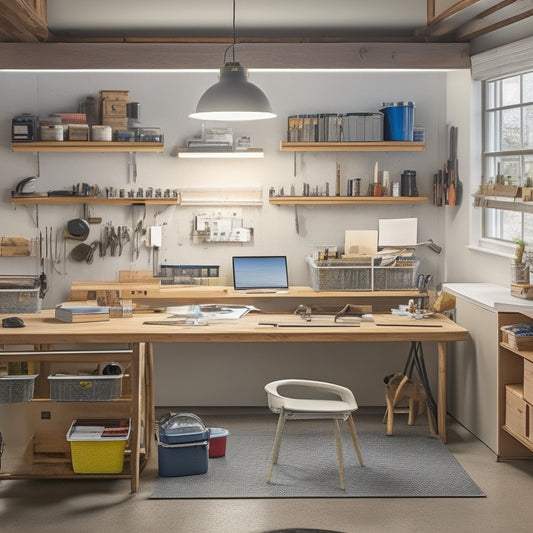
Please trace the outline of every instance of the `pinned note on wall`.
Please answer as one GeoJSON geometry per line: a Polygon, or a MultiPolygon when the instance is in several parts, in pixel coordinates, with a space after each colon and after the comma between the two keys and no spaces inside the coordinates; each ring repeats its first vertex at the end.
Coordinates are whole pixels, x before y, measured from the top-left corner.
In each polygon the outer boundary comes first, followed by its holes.
{"type": "Polygon", "coordinates": [[[379,219],[378,224],[378,229],[379,233],[378,244],[379,247],[409,247],[416,246],[417,242],[417,218],[405,218],[403,219],[379,219]]]}

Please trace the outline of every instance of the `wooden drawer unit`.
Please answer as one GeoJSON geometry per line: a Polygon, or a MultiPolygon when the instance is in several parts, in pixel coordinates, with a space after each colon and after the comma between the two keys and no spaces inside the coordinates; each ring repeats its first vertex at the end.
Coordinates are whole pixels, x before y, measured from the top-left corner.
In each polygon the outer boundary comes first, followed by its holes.
{"type": "Polygon", "coordinates": [[[529,421],[528,414],[528,406],[522,395],[522,384],[514,384],[505,386],[506,392],[505,424],[509,430],[523,437],[528,437],[528,432],[529,421]]]}

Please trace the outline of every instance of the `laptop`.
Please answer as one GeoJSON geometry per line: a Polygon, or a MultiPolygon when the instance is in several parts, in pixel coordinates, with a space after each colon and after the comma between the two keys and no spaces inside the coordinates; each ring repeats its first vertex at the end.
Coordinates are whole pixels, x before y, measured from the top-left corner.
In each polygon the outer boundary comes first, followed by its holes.
{"type": "Polygon", "coordinates": [[[270,293],[287,293],[289,288],[288,279],[288,273],[286,256],[235,256],[232,258],[233,268],[233,275],[234,289],[240,291],[244,291],[249,294],[270,293]]]}

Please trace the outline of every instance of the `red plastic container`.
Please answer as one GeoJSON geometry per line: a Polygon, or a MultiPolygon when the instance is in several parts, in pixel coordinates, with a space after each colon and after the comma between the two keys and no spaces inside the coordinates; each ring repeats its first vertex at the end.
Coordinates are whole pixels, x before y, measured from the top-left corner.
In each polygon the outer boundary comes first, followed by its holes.
{"type": "Polygon", "coordinates": [[[209,428],[210,437],[209,438],[209,458],[223,457],[226,453],[226,449],[227,437],[229,434],[229,430],[222,428],[209,428]]]}

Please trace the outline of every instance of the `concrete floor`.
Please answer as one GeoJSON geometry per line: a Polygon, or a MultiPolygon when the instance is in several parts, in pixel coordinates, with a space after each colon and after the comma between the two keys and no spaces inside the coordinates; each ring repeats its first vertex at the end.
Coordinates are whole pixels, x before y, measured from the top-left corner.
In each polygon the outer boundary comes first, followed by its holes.
{"type": "MultiPolygon", "coordinates": [[[[157,452],[153,454],[141,477],[140,492],[130,495],[130,480],[0,480],[0,532],[5,533],[23,533],[37,531],[44,533],[126,532],[229,533],[266,533],[274,530],[294,528],[324,529],[347,533],[364,532],[425,533],[454,532],[493,532],[512,531],[518,533],[531,531],[533,518],[533,462],[523,461],[500,463],[488,448],[457,423],[450,419],[448,445],[450,450],[481,489],[487,494],[487,498],[322,499],[178,500],[149,500],[157,473],[157,452]]],[[[207,425],[224,427],[224,419],[218,415],[201,414],[207,425]]]]}

